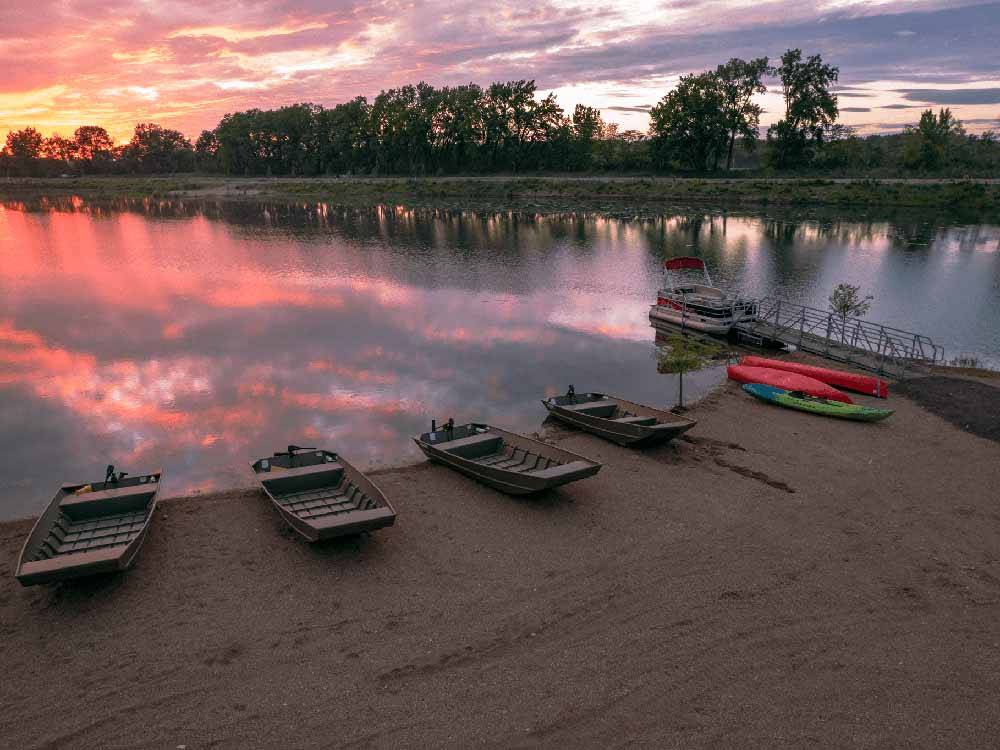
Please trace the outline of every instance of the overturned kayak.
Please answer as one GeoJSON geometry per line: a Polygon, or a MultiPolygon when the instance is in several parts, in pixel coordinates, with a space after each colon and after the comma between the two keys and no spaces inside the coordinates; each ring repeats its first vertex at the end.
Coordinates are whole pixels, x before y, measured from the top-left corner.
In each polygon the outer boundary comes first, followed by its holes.
{"type": "Polygon", "coordinates": [[[450,421],[439,429],[433,422],[431,431],[414,440],[427,457],[475,478],[507,494],[522,495],[537,492],[592,476],[600,470],[601,464],[560,448],[485,424],[473,423],[458,426],[450,421]]]}
{"type": "Polygon", "coordinates": [[[337,454],[326,450],[288,446],[287,451],[253,462],[252,467],[265,493],[281,517],[306,540],[314,542],[340,536],[352,535],[389,526],[394,523],[396,512],[382,493],[366,476],[337,454]]]}
{"type": "Polygon", "coordinates": [[[888,386],[885,381],[877,377],[854,373],[790,361],[751,356],[741,357],[741,365],[760,367],[765,367],[799,374],[813,378],[829,385],[862,394],[882,398],[888,398],[888,386]]]}
{"type": "Polygon", "coordinates": [[[567,394],[546,399],[541,402],[552,416],[564,422],[625,446],[641,446],[664,443],[684,433],[696,424],[694,420],[612,396],[598,393],[577,393],[571,385],[567,394]]]}
{"type": "Polygon", "coordinates": [[[852,404],[850,397],[827,384],[807,376],[770,368],[741,365],[732,365],[727,368],[728,377],[737,382],[745,384],[751,384],[755,383],[772,386],[783,390],[799,392],[819,398],[852,404]]]}
{"type": "Polygon", "coordinates": [[[821,415],[857,421],[873,422],[881,420],[893,414],[892,410],[872,408],[854,404],[846,404],[840,401],[833,401],[819,398],[798,392],[791,392],[771,386],[759,384],[742,385],[744,391],[762,400],[785,407],[821,415]]]}
{"type": "Polygon", "coordinates": [[[132,566],[147,533],[154,513],[161,476],[160,472],[130,477],[122,472],[116,474],[113,466],[109,466],[103,482],[63,485],[35,524],[23,547],[15,575],[22,585],[29,586],[97,574],[123,571],[132,566]]]}

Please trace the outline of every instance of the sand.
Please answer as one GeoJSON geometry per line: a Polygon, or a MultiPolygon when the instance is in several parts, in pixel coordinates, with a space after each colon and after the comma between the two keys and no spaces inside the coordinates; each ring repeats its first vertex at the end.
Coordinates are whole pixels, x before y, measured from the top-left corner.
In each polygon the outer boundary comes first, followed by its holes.
{"type": "Polygon", "coordinates": [[[437,465],[383,472],[375,478],[400,511],[396,526],[370,536],[313,548],[291,536],[256,492],[164,501],[134,570],[123,576],[54,587],[21,588],[11,575],[28,522],[0,525],[0,746],[7,748],[243,748],[419,747],[884,748],[995,747],[1000,731],[1000,444],[965,432],[903,397],[889,400],[898,413],[887,422],[861,426],[762,405],[728,384],[691,411],[699,425],[674,445],[638,453],[558,426],[545,429],[547,438],[605,463],[600,475],[537,499],[511,499],[437,465]]]}

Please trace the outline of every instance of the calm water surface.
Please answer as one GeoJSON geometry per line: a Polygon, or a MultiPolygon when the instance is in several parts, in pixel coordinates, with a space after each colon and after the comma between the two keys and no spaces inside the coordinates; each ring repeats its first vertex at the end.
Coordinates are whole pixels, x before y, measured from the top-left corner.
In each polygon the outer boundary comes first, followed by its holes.
{"type": "MultiPolygon", "coordinates": [[[[923,221],[882,222],[679,211],[653,219],[618,220],[583,214],[520,214],[378,208],[342,209],[321,204],[271,205],[144,201],[95,206],[69,199],[34,206],[0,203],[0,518],[38,512],[62,481],[99,478],[108,461],[134,471],[165,468],[168,494],[252,483],[247,462],[291,442],[336,448],[362,466],[375,467],[413,460],[420,456],[410,438],[427,428],[430,417],[485,420],[527,431],[537,430],[545,414],[537,399],[573,383],[579,388],[617,392],[658,406],[674,404],[677,379],[657,372],[653,331],[646,316],[666,257],[696,253],[709,261],[718,282],[757,294],[774,293],[822,308],[832,286],[845,280],[875,296],[870,318],[929,335],[952,356],[965,352],[1000,367],[1000,227],[923,221]]],[[[687,378],[688,392],[710,388],[718,371],[687,378]]]]}

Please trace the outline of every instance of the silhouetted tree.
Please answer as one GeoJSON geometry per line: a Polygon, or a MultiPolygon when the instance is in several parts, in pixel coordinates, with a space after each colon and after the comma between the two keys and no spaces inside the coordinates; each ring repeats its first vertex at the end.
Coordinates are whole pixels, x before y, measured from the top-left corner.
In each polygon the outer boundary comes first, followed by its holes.
{"type": "Polygon", "coordinates": [[[593,148],[595,143],[604,135],[605,125],[598,109],[577,103],[572,116],[574,143],[574,156],[572,168],[579,170],[588,170],[592,168],[594,160],[593,148]]]}
{"type": "Polygon", "coordinates": [[[95,126],[81,126],[74,131],[74,138],[79,158],[87,160],[91,160],[110,153],[115,146],[109,134],[103,127],[95,126]]]}
{"type": "Polygon", "coordinates": [[[21,130],[8,132],[6,139],[5,152],[8,157],[10,166],[15,173],[22,175],[30,175],[35,171],[38,162],[42,155],[42,148],[44,139],[40,132],[30,126],[21,130]]]}
{"type": "Polygon", "coordinates": [[[743,138],[749,149],[753,150],[757,142],[759,121],[762,110],[761,106],[753,102],[753,96],[767,92],[767,86],[762,82],[769,69],[767,56],[748,61],[733,57],[726,63],[717,67],[715,74],[721,91],[726,122],[729,132],[726,166],[727,171],[733,169],[734,148],[737,137],[743,138]]]}
{"type": "Polygon", "coordinates": [[[199,170],[210,171],[217,169],[217,155],[219,147],[218,137],[214,131],[207,130],[203,130],[199,136],[195,144],[195,150],[196,164],[199,170]]]}
{"type": "Polygon", "coordinates": [[[479,150],[485,139],[484,116],[479,104],[484,92],[478,85],[471,84],[441,89],[432,122],[431,137],[437,160],[437,169],[445,171],[475,171],[481,167],[479,160],[479,150]]]}
{"type": "Polygon", "coordinates": [[[653,156],[655,166],[666,169],[674,165],[697,171],[714,168],[725,148],[730,131],[730,121],[727,117],[724,98],[719,79],[714,73],[701,73],[681,77],[677,87],[666,95],[650,112],[653,156]]]}
{"type": "Polygon", "coordinates": [[[376,168],[379,173],[425,174],[428,170],[430,159],[430,137],[437,104],[437,91],[423,82],[415,86],[410,85],[381,92],[372,103],[371,119],[376,151],[375,156],[376,168]]]}
{"type": "Polygon", "coordinates": [[[168,173],[191,170],[194,165],[194,154],[192,144],[178,131],[164,128],[155,123],[141,123],[136,126],[133,137],[127,146],[123,149],[122,156],[128,166],[146,173],[168,173]]]}
{"type": "Polygon", "coordinates": [[[265,114],[269,135],[274,145],[272,170],[274,174],[279,174],[296,176],[317,174],[318,170],[318,151],[315,135],[315,118],[320,108],[316,105],[302,103],[283,107],[265,114]]]}
{"type": "Polygon", "coordinates": [[[68,170],[87,172],[171,172],[198,169],[236,175],[417,174],[540,171],[645,171],[651,169],[712,170],[723,162],[731,169],[737,159],[753,168],[762,161],[754,156],[761,108],[753,99],[763,91],[764,74],[780,76],[785,98],[785,117],[768,131],[765,158],[771,167],[832,172],[896,173],[905,168],[995,175],[1000,169],[1000,147],[994,130],[969,136],[948,110],[927,113],[905,133],[860,137],[836,121],[838,110],[830,85],[837,80],[837,68],[824,64],[818,55],[804,59],[800,50],[788,50],[778,68],[767,69],[767,58],[733,59],[711,71],[685,76],[650,112],[650,132],[619,131],[618,126],[604,122],[599,109],[579,104],[568,118],[552,94],[540,98],[534,80],[495,82],[484,90],[475,84],[438,88],[425,83],[383,91],[371,102],[362,96],[329,108],[304,102],[271,110],[251,109],[226,114],[213,130],[202,131],[194,148],[179,131],[141,123],[129,143],[116,147],[103,127],[79,127],[71,140],[57,135],[45,140],[33,127],[11,132],[0,154],[0,173],[23,175],[57,174],[68,170]]]}
{"type": "Polygon", "coordinates": [[[59,163],[64,167],[69,169],[72,165],[73,161],[77,158],[78,152],[76,144],[74,140],[65,138],[56,134],[54,134],[43,142],[41,153],[42,157],[59,163]]]}
{"type": "Polygon", "coordinates": [[[804,167],[809,164],[824,141],[824,135],[838,117],[837,97],[829,89],[839,78],[839,68],[824,63],[818,54],[803,60],[801,49],[790,49],[781,56],[781,64],[774,72],[780,78],[785,102],[785,117],[771,127],[768,133],[768,140],[771,144],[771,158],[774,166],[783,169],[804,167]]]}
{"type": "Polygon", "coordinates": [[[80,168],[86,172],[105,172],[111,168],[114,143],[107,131],[101,126],[81,126],[75,130],[74,135],[76,154],[80,168]]]}
{"type": "Polygon", "coordinates": [[[929,109],[923,112],[918,124],[907,128],[903,156],[903,162],[907,167],[932,171],[939,170],[947,161],[954,161],[954,154],[961,146],[966,139],[966,133],[961,122],[954,117],[950,109],[942,108],[937,116],[929,109]]]}
{"type": "Polygon", "coordinates": [[[488,152],[490,165],[494,170],[506,166],[516,173],[524,156],[530,145],[544,141],[548,136],[556,134],[564,123],[565,118],[552,93],[539,102],[535,97],[536,86],[533,80],[492,83],[481,100],[484,116],[484,145],[488,152]]]}
{"type": "Polygon", "coordinates": [[[339,104],[332,109],[322,110],[316,115],[317,145],[319,156],[319,172],[329,174],[352,173],[367,173],[372,167],[372,157],[374,138],[371,127],[370,108],[365,97],[358,97],[351,101],[339,104]]]}

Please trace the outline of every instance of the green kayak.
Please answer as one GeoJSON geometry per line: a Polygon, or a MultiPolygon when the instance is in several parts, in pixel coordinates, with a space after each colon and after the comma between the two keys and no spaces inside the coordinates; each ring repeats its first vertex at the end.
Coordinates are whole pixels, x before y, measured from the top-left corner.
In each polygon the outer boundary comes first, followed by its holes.
{"type": "Polygon", "coordinates": [[[892,415],[893,410],[873,408],[819,398],[798,392],[789,391],[771,386],[755,383],[742,386],[745,391],[758,398],[785,407],[822,415],[858,421],[874,422],[892,415]]]}

